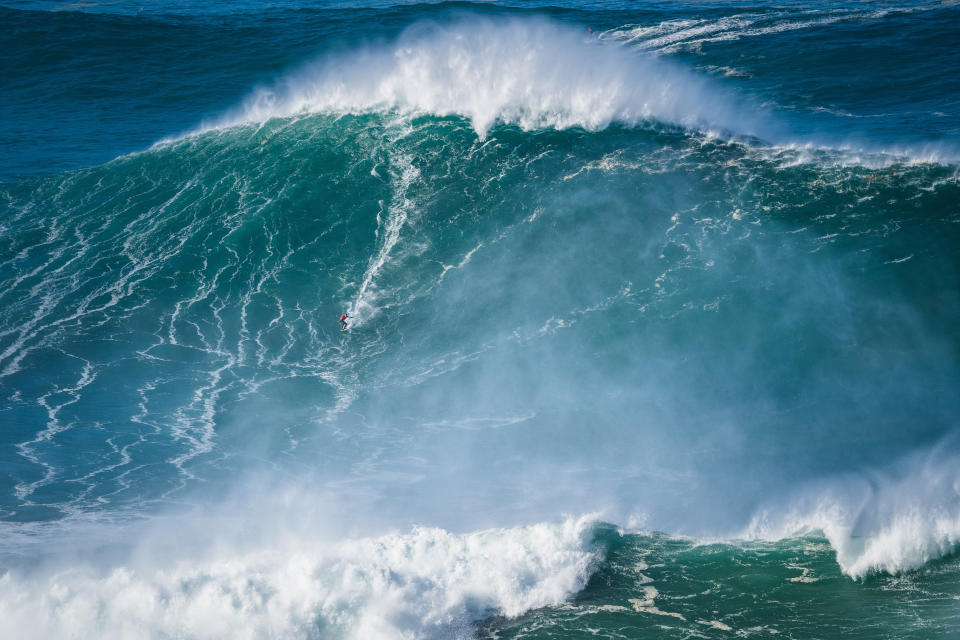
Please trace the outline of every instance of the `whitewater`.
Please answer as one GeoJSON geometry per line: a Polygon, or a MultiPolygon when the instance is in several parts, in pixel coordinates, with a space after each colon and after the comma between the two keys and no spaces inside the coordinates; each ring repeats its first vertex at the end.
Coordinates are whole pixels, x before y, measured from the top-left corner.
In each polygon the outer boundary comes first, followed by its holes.
{"type": "Polygon", "coordinates": [[[960,395],[960,170],[960,56],[946,44],[960,25],[960,9],[939,3],[782,5],[621,3],[483,4],[301,3],[293,0],[260,5],[6,3],[0,173],[0,636],[12,638],[423,638],[952,637],[960,598],[960,395]]]}

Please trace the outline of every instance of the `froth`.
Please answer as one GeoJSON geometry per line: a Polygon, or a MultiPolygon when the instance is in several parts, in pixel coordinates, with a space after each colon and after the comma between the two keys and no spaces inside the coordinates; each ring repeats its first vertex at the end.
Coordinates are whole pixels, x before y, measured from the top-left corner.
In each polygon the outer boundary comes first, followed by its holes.
{"type": "Polygon", "coordinates": [[[55,575],[26,577],[8,573],[0,577],[0,636],[42,638],[87,637],[127,639],[164,637],[237,639],[262,637],[427,638],[470,637],[472,622],[497,612],[512,617],[529,609],[558,603],[584,586],[596,556],[586,538],[591,523],[586,518],[562,523],[457,534],[434,528],[417,528],[408,533],[354,540],[327,546],[304,543],[292,549],[217,554],[216,560],[155,564],[150,568],[123,566],[105,572],[75,568],[55,575]]]}
{"type": "Polygon", "coordinates": [[[754,519],[747,531],[748,538],[780,539],[819,530],[827,537],[837,554],[837,560],[843,572],[857,579],[876,571],[895,573],[919,568],[929,561],[954,552],[960,542],[960,461],[956,457],[934,454],[924,459],[912,459],[899,466],[898,472],[837,478],[811,489],[786,512],[766,509],[754,519]]]}
{"type": "Polygon", "coordinates": [[[744,109],[707,80],[662,59],[631,51],[616,43],[588,38],[588,33],[543,19],[493,19],[475,18],[446,25],[414,25],[393,43],[319,60],[269,86],[256,89],[239,108],[202,128],[209,129],[315,112],[354,113],[388,109],[404,112],[467,116],[481,138],[498,121],[527,129],[583,127],[594,131],[616,123],[631,125],[650,120],[699,129],[718,129],[745,134],[757,134],[746,121],[744,109]]]}

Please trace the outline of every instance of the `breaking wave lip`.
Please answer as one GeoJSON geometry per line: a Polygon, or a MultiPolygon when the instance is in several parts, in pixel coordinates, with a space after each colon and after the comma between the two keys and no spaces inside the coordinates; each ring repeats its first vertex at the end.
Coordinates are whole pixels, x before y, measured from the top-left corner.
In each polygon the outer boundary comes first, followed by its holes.
{"type": "MultiPolygon", "coordinates": [[[[581,30],[542,17],[494,18],[473,16],[446,24],[416,22],[395,40],[324,57],[278,78],[273,84],[256,88],[236,107],[182,135],[157,142],[160,147],[182,138],[247,125],[260,126],[273,119],[293,119],[312,114],[332,115],[386,113],[409,117],[424,115],[465,117],[481,140],[497,125],[511,125],[527,130],[583,128],[588,131],[601,131],[615,124],[632,127],[659,123],[727,141],[794,152],[800,163],[852,164],[879,167],[905,163],[957,164],[960,150],[944,141],[887,145],[793,135],[773,115],[774,104],[764,106],[653,52],[636,51],[631,39],[612,35],[593,39],[581,30]]],[[[851,19],[847,14],[832,19],[851,19]]]]}
{"type": "Polygon", "coordinates": [[[257,87],[238,107],[211,121],[205,122],[186,135],[312,113],[365,113],[391,110],[409,114],[458,115],[466,117],[482,139],[496,123],[515,125],[525,130],[581,128],[597,131],[616,123],[632,126],[653,120],[696,130],[759,137],[769,128],[760,107],[752,107],[707,79],[665,59],[632,51],[618,43],[592,38],[584,31],[543,18],[494,18],[475,17],[444,24],[416,22],[394,41],[326,57],[281,77],[271,86],[257,87]]]}
{"type": "Polygon", "coordinates": [[[560,603],[584,587],[600,555],[589,538],[595,519],[583,517],[508,529],[493,529],[457,535],[440,528],[417,527],[407,532],[326,544],[302,539],[292,548],[262,546],[249,550],[217,550],[198,561],[154,560],[147,564],[141,559],[108,570],[72,567],[47,575],[23,575],[8,571],[0,576],[0,635],[8,637],[58,638],[76,635],[112,639],[169,637],[238,638],[275,637],[339,637],[355,639],[434,638],[470,638],[476,622],[498,613],[512,618],[532,609],[560,603]]]}
{"type": "Polygon", "coordinates": [[[747,539],[781,540],[817,532],[825,536],[837,554],[837,561],[844,573],[856,579],[878,572],[895,574],[920,568],[930,561],[952,554],[960,547],[960,456],[946,454],[939,448],[923,456],[913,456],[897,464],[892,472],[850,475],[830,479],[809,488],[785,510],[773,508],[759,510],[741,537],[747,539]]]}

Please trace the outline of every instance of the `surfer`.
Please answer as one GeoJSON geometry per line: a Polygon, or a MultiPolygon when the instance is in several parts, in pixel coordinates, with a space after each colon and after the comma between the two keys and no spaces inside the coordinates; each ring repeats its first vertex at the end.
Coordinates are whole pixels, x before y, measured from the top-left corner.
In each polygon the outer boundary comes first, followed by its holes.
{"type": "Polygon", "coordinates": [[[343,332],[347,329],[347,324],[346,320],[351,317],[346,313],[344,313],[340,316],[339,321],[340,327],[343,332]]]}

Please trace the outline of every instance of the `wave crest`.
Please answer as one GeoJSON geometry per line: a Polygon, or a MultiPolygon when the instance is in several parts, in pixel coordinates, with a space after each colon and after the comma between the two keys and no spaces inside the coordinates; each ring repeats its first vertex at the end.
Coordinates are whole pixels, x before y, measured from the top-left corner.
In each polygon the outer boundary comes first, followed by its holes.
{"type": "Polygon", "coordinates": [[[358,113],[387,109],[444,116],[460,115],[468,118],[481,138],[498,122],[532,129],[581,127],[596,131],[615,123],[632,125],[651,120],[704,130],[717,129],[755,136],[756,111],[750,123],[743,106],[705,79],[662,59],[630,51],[622,45],[589,37],[588,33],[544,19],[502,19],[474,18],[444,25],[420,23],[411,27],[392,43],[324,58],[280,79],[272,86],[258,88],[236,109],[200,129],[220,128],[313,112],[358,113]]]}
{"type": "Polygon", "coordinates": [[[814,489],[784,514],[767,509],[755,517],[746,534],[747,538],[782,539],[813,531],[822,531],[836,552],[838,562],[844,573],[857,579],[874,572],[898,573],[919,568],[928,562],[954,552],[960,543],[960,458],[934,453],[922,459],[914,458],[902,464],[896,472],[836,480],[824,487],[814,489]]]}

